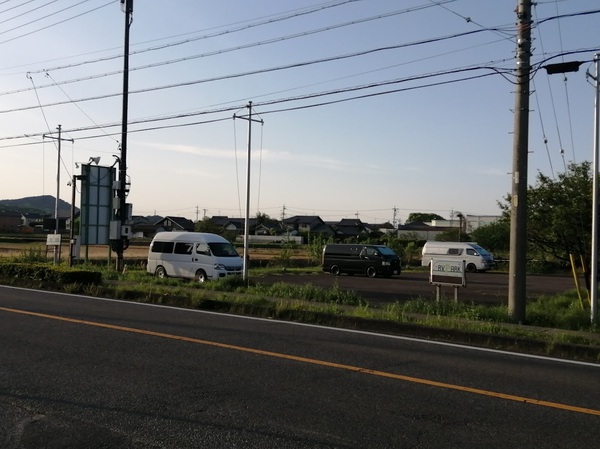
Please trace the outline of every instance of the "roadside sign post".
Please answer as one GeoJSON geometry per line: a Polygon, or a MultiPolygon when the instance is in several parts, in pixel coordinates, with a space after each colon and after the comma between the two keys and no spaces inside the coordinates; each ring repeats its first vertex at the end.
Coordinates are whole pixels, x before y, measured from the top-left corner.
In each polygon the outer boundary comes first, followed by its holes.
{"type": "Polygon", "coordinates": [[[47,234],[46,249],[51,245],[54,249],[54,253],[55,255],[54,260],[54,265],[60,263],[60,252],[62,243],[61,239],[62,235],[54,233],[56,234],[47,234]]]}
{"type": "Polygon", "coordinates": [[[454,287],[454,298],[455,302],[458,302],[458,293],[459,287],[466,287],[465,265],[465,261],[457,261],[439,260],[433,259],[430,264],[430,283],[436,286],[436,300],[439,301],[441,296],[441,287],[445,285],[454,287]]]}

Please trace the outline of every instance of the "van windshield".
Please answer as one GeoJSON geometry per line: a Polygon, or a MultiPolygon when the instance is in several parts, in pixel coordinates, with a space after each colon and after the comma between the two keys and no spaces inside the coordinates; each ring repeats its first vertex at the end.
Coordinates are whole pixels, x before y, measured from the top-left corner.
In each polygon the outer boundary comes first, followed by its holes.
{"type": "Polygon", "coordinates": [[[391,256],[396,256],[396,254],[391,248],[384,246],[380,246],[382,247],[377,247],[377,249],[382,255],[391,256]]]}
{"type": "Polygon", "coordinates": [[[474,245],[471,246],[481,255],[484,256],[491,256],[491,254],[486,250],[482,247],[474,244],[474,245]]]}
{"type": "Polygon", "coordinates": [[[213,242],[208,244],[211,250],[212,254],[218,257],[240,257],[236,250],[232,244],[228,242],[220,243],[213,242]]]}

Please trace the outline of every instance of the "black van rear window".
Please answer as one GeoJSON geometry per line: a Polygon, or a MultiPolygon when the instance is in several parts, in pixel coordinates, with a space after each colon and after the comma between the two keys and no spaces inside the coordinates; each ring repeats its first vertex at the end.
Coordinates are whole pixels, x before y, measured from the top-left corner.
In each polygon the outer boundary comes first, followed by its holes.
{"type": "Polygon", "coordinates": [[[193,243],[179,242],[178,241],[175,245],[174,253],[177,254],[192,254],[192,250],[194,245],[193,243]]]}

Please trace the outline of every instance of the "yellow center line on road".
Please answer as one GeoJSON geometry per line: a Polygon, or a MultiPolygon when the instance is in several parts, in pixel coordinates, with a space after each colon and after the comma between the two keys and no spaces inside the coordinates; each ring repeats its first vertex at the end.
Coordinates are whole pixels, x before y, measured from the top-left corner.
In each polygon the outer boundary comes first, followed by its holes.
{"type": "Polygon", "coordinates": [[[280,353],[228,344],[147,330],[65,317],[16,309],[0,307],[0,311],[38,317],[107,329],[168,339],[181,341],[249,353],[338,369],[419,384],[470,393],[490,397],[563,410],[590,415],[600,416],[600,410],[586,408],[496,392],[419,378],[337,363],[280,353]]]}

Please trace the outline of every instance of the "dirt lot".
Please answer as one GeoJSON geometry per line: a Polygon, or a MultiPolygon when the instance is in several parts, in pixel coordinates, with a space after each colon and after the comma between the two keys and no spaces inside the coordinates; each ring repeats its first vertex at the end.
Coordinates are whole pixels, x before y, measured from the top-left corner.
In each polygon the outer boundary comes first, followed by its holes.
{"type": "MultiPolygon", "coordinates": [[[[11,257],[18,257],[32,253],[38,253],[45,254],[48,259],[52,259],[53,255],[54,247],[48,246],[41,242],[27,243],[14,243],[0,242],[0,258],[11,257]]],[[[81,259],[91,259],[95,260],[108,258],[109,250],[108,246],[100,245],[81,246],[80,255],[81,259]]],[[[149,242],[133,242],[130,246],[124,253],[124,260],[134,260],[147,259],[149,242]]],[[[278,248],[250,248],[249,253],[251,260],[269,260],[281,257],[283,251],[278,248]]],[[[294,249],[290,257],[292,259],[308,259],[306,251],[302,249],[294,249]]],[[[69,244],[63,244],[60,251],[61,260],[67,260],[69,253],[69,244]]],[[[238,248],[238,252],[243,256],[243,248],[238,248]]],[[[113,252],[110,257],[114,259],[117,255],[113,252]]]]}

